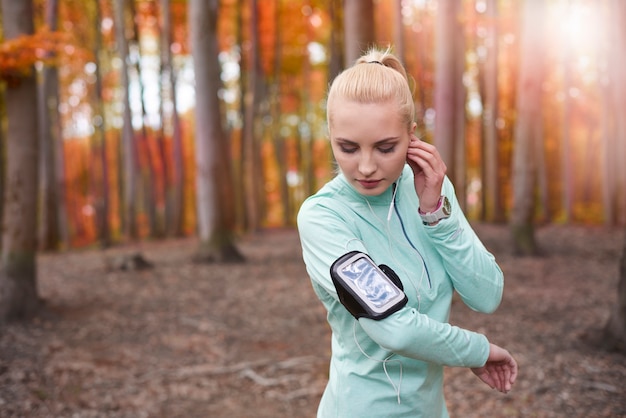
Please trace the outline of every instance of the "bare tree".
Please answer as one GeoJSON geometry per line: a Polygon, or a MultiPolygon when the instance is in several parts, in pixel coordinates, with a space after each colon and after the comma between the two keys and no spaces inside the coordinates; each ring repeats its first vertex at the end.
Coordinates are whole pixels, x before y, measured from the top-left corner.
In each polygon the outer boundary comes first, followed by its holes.
{"type": "MultiPolygon", "coordinates": [[[[606,119],[613,119],[613,129],[609,135],[608,128],[604,129],[604,135],[614,138],[610,143],[606,137],[605,142],[607,147],[606,164],[610,166],[607,176],[608,186],[618,187],[605,192],[605,202],[609,207],[607,211],[607,223],[615,222],[622,225],[626,225],[626,216],[622,213],[626,206],[626,170],[623,158],[626,154],[626,123],[623,117],[623,110],[626,103],[626,77],[623,70],[619,65],[626,64],[626,53],[620,42],[612,43],[610,58],[613,62],[611,73],[611,92],[605,91],[605,101],[606,119]],[[612,102],[613,106],[609,106],[606,102],[612,102]]],[[[624,232],[624,240],[619,270],[619,278],[617,292],[617,299],[611,311],[609,319],[605,325],[597,342],[603,347],[616,350],[626,354],[626,226],[624,232]]],[[[618,0],[613,0],[610,9],[612,16],[608,19],[611,39],[617,41],[626,35],[625,23],[626,25],[626,4],[618,0]]]]}
{"type": "Polygon", "coordinates": [[[284,36],[284,5],[280,2],[276,2],[274,14],[276,23],[276,34],[274,42],[273,82],[269,90],[270,110],[270,115],[273,122],[274,120],[274,128],[272,132],[273,146],[276,155],[275,157],[278,166],[280,187],[281,202],[285,220],[291,212],[291,204],[289,196],[289,187],[287,181],[287,166],[283,138],[280,132],[281,106],[281,97],[282,93],[281,86],[281,72],[283,65],[283,50],[282,48],[284,36]]]}
{"type": "Polygon", "coordinates": [[[168,99],[171,103],[172,147],[173,160],[171,170],[169,168],[168,161],[165,157],[163,138],[161,140],[160,146],[164,168],[166,204],[165,215],[168,235],[182,236],[184,231],[184,203],[184,165],[181,126],[176,99],[176,79],[171,50],[172,36],[170,0],[161,0],[160,4],[161,18],[161,72],[163,79],[161,86],[161,98],[160,106],[161,122],[163,126],[165,117],[163,109],[163,105],[168,99]],[[165,86],[169,86],[169,98],[165,97],[165,86]]]}
{"type": "MultiPolygon", "coordinates": [[[[58,107],[59,102],[58,79],[58,73],[56,65],[45,65],[42,71],[41,80],[39,87],[39,102],[40,154],[39,163],[41,203],[41,216],[39,226],[39,247],[43,250],[57,250],[61,242],[61,236],[59,219],[60,199],[56,178],[57,172],[55,168],[56,161],[55,154],[57,150],[56,143],[62,141],[58,107]]],[[[45,12],[45,20],[50,30],[56,30],[58,15],[58,0],[51,0],[46,3],[45,12]]]]}
{"type": "MultiPolygon", "coordinates": [[[[150,150],[150,139],[146,127],[147,119],[147,112],[145,104],[145,88],[142,75],[141,56],[142,55],[139,28],[137,20],[132,18],[132,35],[130,44],[134,53],[129,55],[132,59],[131,72],[133,76],[133,84],[138,86],[141,118],[140,134],[138,138],[141,146],[137,145],[138,153],[140,148],[146,164],[141,164],[137,160],[140,176],[140,181],[143,197],[144,206],[143,208],[146,215],[149,236],[153,238],[163,237],[164,233],[164,229],[157,212],[157,195],[156,162],[150,150]]],[[[130,16],[136,16],[135,0],[129,2],[130,16]]]]}
{"type": "Polygon", "coordinates": [[[498,117],[498,64],[498,31],[495,23],[498,13],[496,0],[487,0],[486,15],[488,19],[485,42],[486,55],[482,69],[481,85],[482,95],[484,99],[483,106],[482,126],[483,146],[483,208],[483,219],[489,221],[504,222],[504,213],[498,178],[499,155],[497,121],[498,117]]]}
{"type": "Polygon", "coordinates": [[[329,51],[328,80],[332,81],[341,71],[344,67],[345,61],[344,62],[343,15],[342,0],[330,0],[329,9],[329,16],[331,28],[328,47],[329,51]]]}
{"type": "Polygon", "coordinates": [[[403,20],[404,19],[402,11],[403,5],[403,0],[395,0],[393,5],[394,21],[394,31],[393,35],[394,43],[394,52],[403,63],[405,63],[405,39],[404,30],[405,26],[403,20]]]}
{"type": "Polygon", "coordinates": [[[435,107],[436,111],[434,141],[448,169],[448,175],[456,184],[459,201],[464,202],[463,182],[464,152],[463,148],[465,119],[464,104],[464,87],[462,83],[462,74],[464,66],[464,61],[460,52],[463,47],[462,38],[458,21],[459,2],[446,0],[439,3],[436,26],[436,54],[437,64],[435,78],[435,107]]]}
{"type": "MultiPolygon", "coordinates": [[[[572,47],[567,40],[562,50],[563,84],[562,90],[564,95],[563,106],[561,145],[561,176],[563,213],[565,222],[569,222],[572,220],[574,195],[573,172],[571,150],[572,99],[570,93],[572,86],[572,67],[574,63],[572,51],[572,47]]],[[[571,2],[568,2],[568,7],[572,7],[571,2]]],[[[571,13],[568,9],[567,13],[571,13]]]]}
{"type": "MultiPolygon", "coordinates": [[[[4,205],[5,176],[6,158],[6,146],[0,146],[0,223],[3,219],[4,205]]],[[[4,120],[6,113],[6,108],[4,100],[0,100],[0,120],[4,120]]],[[[5,144],[4,130],[0,128],[0,144],[5,144]]]]}
{"type": "Polygon", "coordinates": [[[375,43],[374,7],[372,0],[344,0],[344,24],[345,66],[350,66],[370,47],[375,43]]]}
{"type": "MultiPolygon", "coordinates": [[[[32,117],[32,111],[37,108],[37,86],[33,69],[7,86],[5,94],[7,119],[6,154],[7,155],[5,192],[3,202],[4,208],[2,224],[2,249],[0,259],[0,322],[18,318],[29,317],[37,311],[40,305],[37,293],[36,276],[37,202],[38,166],[38,121],[32,117]]],[[[1,5],[3,20],[2,24],[4,39],[12,39],[25,34],[32,34],[34,29],[33,19],[34,13],[32,0],[17,1],[11,0],[2,0],[1,5]]]]}
{"type": "Polygon", "coordinates": [[[129,95],[129,86],[128,63],[129,48],[126,35],[125,12],[126,0],[115,0],[115,14],[116,38],[118,53],[122,61],[120,83],[122,91],[123,115],[122,139],[124,168],[123,172],[124,176],[123,218],[125,234],[129,238],[135,239],[138,238],[138,227],[136,218],[137,208],[136,202],[137,196],[137,153],[132,122],[132,118],[129,95]]]}
{"type": "Polygon", "coordinates": [[[246,52],[242,54],[242,71],[244,83],[242,83],[243,104],[242,157],[242,165],[243,205],[245,209],[245,218],[246,230],[257,230],[260,223],[259,218],[261,203],[259,189],[259,180],[262,176],[261,162],[257,131],[255,127],[260,105],[264,92],[262,71],[260,57],[258,22],[258,5],[257,0],[247,0],[250,11],[249,26],[249,64],[245,58],[246,52]]]}
{"type": "Polygon", "coordinates": [[[624,241],[619,270],[619,277],[617,293],[617,299],[612,309],[609,319],[606,324],[599,342],[608,349],[620,351],[626,354],[626,228],[624,231],[624,241]]]}
{"type": "Polygon", "coordinates": [[[197,257],[198,261],[241,261],[243,258],[234,244],[235,215],[233,187],[229,149],[223,130],[218,93],[220,86],[220,67],[218,59],[217,22],[219,7],[219,0],[189,0],[189,13],[190,41],[194,65],[196,97],[195,121],[196,191],[196,204],[200,245],[197,257]]]}
{"type": "Polygon", "coordinates": [[[96,66],[95,83],[94,95],[95,95],[95,116],[94,120],[95,132],[95,137],[92,143],[94,155],[96,154],[99,161],[100,171],[100,177],[99,182],[96,175],[92,175],[92,187],[95,191],[95,196],[94,203],[96,218],[96,228],[100,244],[104,247],[108,247],[111,242],[111,234],[109,222],[109,183],[106,138],[106,123],[103,102],[103,96],[102,69],[100,57],[102,50],[101,9],[99,1],[96,1],[94,8],[96,25],[94,54],[96,66]]]}
{"type": "Polygon", "coordinates": [[[623,115],[626,107],[626,74],[623,69],[626,64],[626,53],[623,46],[623,40],[626,35],[626,3],[619,0],[612,0],[605,20],[609,22],[607,39],[604,43],[609,64],[606,69],[609,81],[603,92],[603,102],[602,106],[603,140],[605,152],[603,166],[604,172],[603,193],[603,202],[605,222],[610,225],[615,224],[626,225],[626,165],[624,161],[626,154],[626,119],[623,115]]]}
{"type": "Polygon", "coordinates": [[[452,27],[454,31],[453,39],[454,71],[453,85],[454,91],[453,113],[454,117],[454,134],[452,138],[453,164],[448,174],[454,181],[456,194],[461,206],[465,209],[467,200],[466,149],[466,143],[465,139],[466,133],[466,107],[467,91],[463,82],[463,78],[465,70],[465,35],[462,26],[458,17],[461,2],[453,1],[455,8],[454,18],[452,22],[452,27]]]}
{"type": "Polygon", "coordinates": [[[513,192],[514,196],[513,207],[510,221],[511,225],[515,252],[521,255],[535,255],[538,250],[535,240],[534,227],[535,194],[537,179],[537,171],[536,144],[542,137],[541,94],[542,76],[542,46],[543,40],[541,28],[542,9],[543,0],[525,0],[522,21],[521,50],[521,65],[518,78],[516,107],[517,111],[517,119],[515,124],[513,166],[513,192]]]}

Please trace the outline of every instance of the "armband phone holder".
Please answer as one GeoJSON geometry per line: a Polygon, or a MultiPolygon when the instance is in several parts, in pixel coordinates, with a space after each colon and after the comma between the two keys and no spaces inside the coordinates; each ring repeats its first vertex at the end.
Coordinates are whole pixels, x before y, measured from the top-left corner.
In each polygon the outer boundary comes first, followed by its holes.
{"type": "Polygon", "coordinates": [[[377,266],[367,254],[357,251],[352,251],[338,258],[332,265],[330,269],[331,277],[337,291],[340,301],[356,319],[363,317],[379,320],[384,318],[399,310],[407,303],[408,299],[403,290],[403,286],[399,278],[391,268],[385,265],[377,266]]]}

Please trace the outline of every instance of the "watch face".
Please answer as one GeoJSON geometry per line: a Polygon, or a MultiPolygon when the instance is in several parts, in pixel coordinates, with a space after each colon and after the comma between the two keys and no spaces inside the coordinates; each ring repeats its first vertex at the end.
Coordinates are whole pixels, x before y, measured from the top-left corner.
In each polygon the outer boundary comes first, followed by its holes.
{"type": "Polygon", "coordinates": [[[444,195],[443,200],[442,208],[445,215],[450,215],[451,213],[451,205],[447,197],[445,196],[444,195]]]}

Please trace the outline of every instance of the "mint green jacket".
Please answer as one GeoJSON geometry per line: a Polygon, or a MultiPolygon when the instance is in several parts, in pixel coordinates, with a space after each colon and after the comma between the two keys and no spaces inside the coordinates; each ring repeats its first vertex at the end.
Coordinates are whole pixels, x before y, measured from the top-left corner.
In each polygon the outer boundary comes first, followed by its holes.
{"type": "Polygon", "coordinates": [[[376,197],[360,195],[341,173],[304,202],[298,214],[298,226],[305,264],[315,292],[327,311],[327,320],[332,331],[329,379],[318,409],[318,418],[417,417],[435,418],[448,416],[443,393],[443,366],[478,367],[486,363],[490,344],[484,335],[459,328],[448,323],[450,308],[454,290],[472,310],[489,313],[496,309],[502,299],[503,275],[494,258],[479,240],[460,208],[451,182],[446,178],[442,191],[452,204],[452,216],[433,226],[424,226],[418,214],[419,201],[414,189],[412,170],[407,164],[396,184],[398,189],[392,206],[393,187],[376,197]],[[402,280],[409,303],[397,312],[379,321],[366,318],[355,319],[340,302],[330,276],[330,266],[338,257],[352,250],[365,251],[376,263],[389,265],[402,280]]]}

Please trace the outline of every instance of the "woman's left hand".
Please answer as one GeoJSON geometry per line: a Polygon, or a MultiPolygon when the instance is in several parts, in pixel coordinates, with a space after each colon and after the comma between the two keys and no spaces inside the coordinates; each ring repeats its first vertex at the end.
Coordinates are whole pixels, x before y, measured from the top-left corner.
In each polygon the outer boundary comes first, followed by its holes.
{"type": "Polygon", "coordinates": [[[436,147],[426,142],[420,140],[412,133],[407,153],[407,162],[412,169],[414,174],[415,189],[420,201],[420,208],[422,212],[431,212],[435,210],[441,196],[442,187],[447,168],[436,147]]]}
{"type": "Polygon", "coordinates": [[[515,360],[508,351],[494,344],[490,344],[490,349],[489,356],[486,363],[483,367],[473,368],[470,370],[485,383],[492,388],[504,393],[510,391],[512,386],[516,379],[518,371],[518,367],[515,360]]]}

